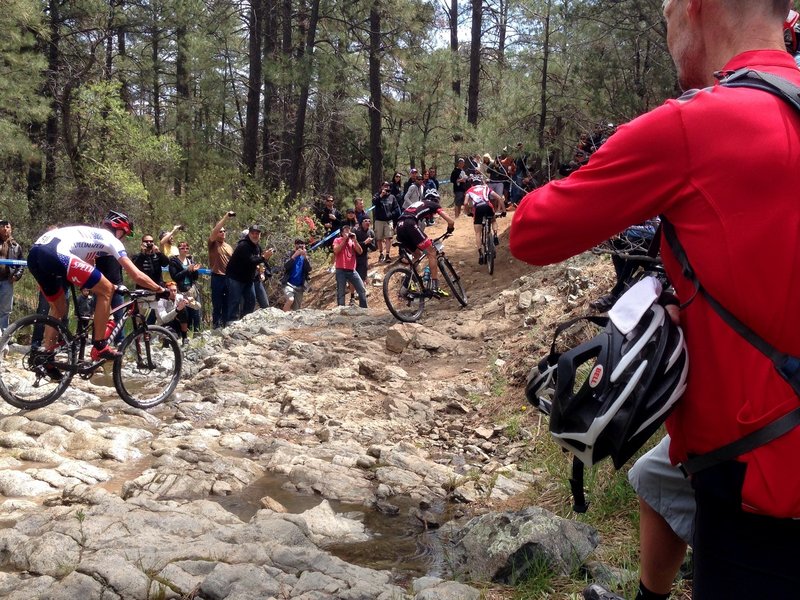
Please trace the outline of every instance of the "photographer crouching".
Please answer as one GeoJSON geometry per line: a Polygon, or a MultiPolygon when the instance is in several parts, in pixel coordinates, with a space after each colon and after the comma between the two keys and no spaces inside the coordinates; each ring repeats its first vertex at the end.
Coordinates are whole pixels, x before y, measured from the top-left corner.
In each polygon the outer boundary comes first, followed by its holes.
{"type": "Polygon", "coordinates": [[[192,297],[179,294],[177,290],[177,286],[175,282],[168,282],[165,287],[170,293],[169,298],[163,299],[159,299],[156,306],[156,315],[158,323],[172,330],[181,340],[183,346],[188,344],[188,333],[189,316],[187,310],[189,308],[196,310],[200,310],[200,304],[192,297]]]}

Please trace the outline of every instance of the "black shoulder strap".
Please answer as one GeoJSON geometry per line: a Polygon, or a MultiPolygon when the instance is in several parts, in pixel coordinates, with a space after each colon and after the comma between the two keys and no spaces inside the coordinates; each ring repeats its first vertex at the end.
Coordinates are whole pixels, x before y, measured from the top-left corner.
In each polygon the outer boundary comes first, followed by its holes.
{"type": "Polygon", "coordinates": [[[773,94],[781,98],[791,105],[800,112],[800,88],[794,84],[785,79],[770,73],[744,68],[733,72],[721,80],[720,84],[726,87],[743,87],[762,90],[773,94]]]}
{"type": "MultiPolygon", "coordinates": [[[[789,355],[780,351],[756,333],[718,302],[703,286],[698,279],[678,238],[673,225],[662,215],[661,227],[664,237],[682,268],[683,275],[692,282],[695,288],[695,294],[700,293],[723,320],[743,338],[773,362],[774,367],[800,398],[800,358],[789,355]]],[[[747,435],[711,452],[690,458],[680,466],[684,471],[691,474],[749,452],[787,433],[800,424],[800,409],[796,409],[747,435]]]]}

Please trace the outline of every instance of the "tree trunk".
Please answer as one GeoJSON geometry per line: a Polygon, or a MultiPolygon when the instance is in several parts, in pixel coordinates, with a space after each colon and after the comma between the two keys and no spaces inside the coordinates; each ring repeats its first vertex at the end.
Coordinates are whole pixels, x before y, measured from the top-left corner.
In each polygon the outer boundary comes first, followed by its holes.
{"type": "Polygon", "coordinates": [[[498,62],[502,70],[505,65],[505,50],[507,33],[508,19],[508,0],[499,0],[498,9],[499,7],[498,22],[498,62]]]}
{"type": "Polygon", "coordinates": [[[161,92],[159,72],[160,33],[158,26],[154,24],[151,31],[151,50],[152,72],[152,105],[154,125],[154,130],[159,137],[162,133],[161,122],[161,111],[160,96],[161,92]]]}
{"type": "Polygon", "coordinates": [[[278,5],[276,0],[265,0],[264,54],[263,61],[271,71],[264,76],[264,85],[262,155],[262,172],[265,185],[269,187],[277,187],[278,183],[277,174],[273,158],[274,154],[273,131],[271,120],[277,92],[274,80],[274,74],[278,41],[278,20],[277,15],[278,5]]]}
{"type": "Polygon", "coordinates": [[[547,94],[548,72],[550,49],[550,21],[552,0],[547,0],[544,22],[544,31],[542,69],[540,92],[540,115],[538,127],[538,143],[540,151],[540,156],[546,156],[547,154],[545,147],[545,134],[547,118],[547,94]]]}
{"type": "Polygon", "coordinates": [[[300,175],[302,168],[303,151],[305,143],[304,135],[305,131],[305,123],[314,57],[313,52],[319,15],[320,0],[312,0],[311,7],[311,12],[307,22],[306,40],[300,64],[302,70],[299,96],[292,144],[291,159],[288,182],[289,192],[289,198],[292,199],[299,194],[302,184],[300,175]]]}
{"type": "Polygon", "coordinates": [[[257,160],[261,89],[262,79],[262,28],[264,8],[262,0],[251,0],[250,4],[249,27],[249,64],[248,87],[246,111],[246,120],[243,144],[243,170],[252,177],[255,173],[257,160]]]}
{"type": "Polygon", "coordinates": [[[467,122],[476,127],[478,120],[479,78],[480,74],[480,61],[481,39],[482,17],[482,0],[471,0],[472,4],[472,16],[470,59],[468,95],[467,122]]]}
{"type": "Polygon", "coordinates": [[[381,55],[381,17],[379,0],[373,0],[370,10],[369,17],[370,29],[368,66],[369,74],[370,103],[368,108],[369,118],[369,129],[371,170],[370,174],[371,192],[378,190],[383,179],[382,113],[382,95],[380,69],[381,55]]]}
{"type": "Polygon", "coordinates": [[[45,186],[48,190],[52,190],[56,179],[56,147],[59,135],[59,127],[58,114],[59,108],[57,100],[58,96],[57,90],[59,85],[58,76],[61,57],[60,48],[60,16],[58,0],[49,0],[49,21],[50,38],[48,44],[48,80],[46,93],[51,99],[51,110],[46,123],[45,138],[45,186]]]}
{"type": "Polygon", "coordinates": [[[188,180],[188,173],[190,137],[191,129],[189,75],[188,64],[187,28],[185,24],[180,24],[176,29],[176,45],[177,49],[176,64],[176,140],[181,149],[181,155],[178,172],[175,178],[173,191],[176,196],[182,195],[185,184],[188,180]]]}
{"type": "Polygon", "coordinates": [[[453,71],[452,90],[458,96],[460,96],[461,90],[461,84],[459,68],[460,64],[458,49],[458,0],[451,0],[449,12],[450,46],[452,57],[452,67],[453,71]]]}

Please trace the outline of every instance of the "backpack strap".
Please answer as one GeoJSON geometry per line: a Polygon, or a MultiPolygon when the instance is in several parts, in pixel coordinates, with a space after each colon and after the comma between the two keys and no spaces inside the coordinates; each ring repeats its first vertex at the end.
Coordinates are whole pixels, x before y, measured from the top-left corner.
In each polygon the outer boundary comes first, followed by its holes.
{"type": "MultiPolygon", "coordinates": [[[[800,358],[789,355],[780,351],[760,336],[718,302],[699,281],[678,238],[673,225],[662,215],[662,230],[664,237],[682,268],[683,275],[694,284],[695,292],[687,303],[681,305],[684,307],[693,300],[697,293],[701,293],[706,300],[723,321],[754,347],[771,360],[774,366],[783,379],[787,381],[800,399],[800,358]]],[[[784,435],[800,424],[800,407],[739,439],[708,453],[690,458],[680,466],[685,474],[692,474],[718,464],[735,458],[784,435]]]]}
{"type": "Polygon", "coordinates": [[[779,76],[769,73],[746,68],[742,68],[726,75],[719,84],[726,87],[742,87],[763,90],[779,97],[800,111],[800,87],[779,76]]]}

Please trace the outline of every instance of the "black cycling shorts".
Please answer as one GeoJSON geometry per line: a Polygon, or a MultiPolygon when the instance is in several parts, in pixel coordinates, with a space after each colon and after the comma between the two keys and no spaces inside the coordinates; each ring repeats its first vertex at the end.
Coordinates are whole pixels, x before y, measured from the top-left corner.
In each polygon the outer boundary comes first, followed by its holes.
{"type": "Polygon", "coordinates": [[[419,227],[417,220],[413,218],[407,218],[399,221],[396,232],[397,241],[403,245],[408,251],[412,252],[418,249],[425,250],[433,243],[419,227]]]}
{"type": "Polygon", "coordinates": [[[483,216],[490,217],[494,217],[494,207],[489,203],[484,203],[479,205],[473,206],[473,223],[476,225],[481,225],[483,220],[483,216]]]}

